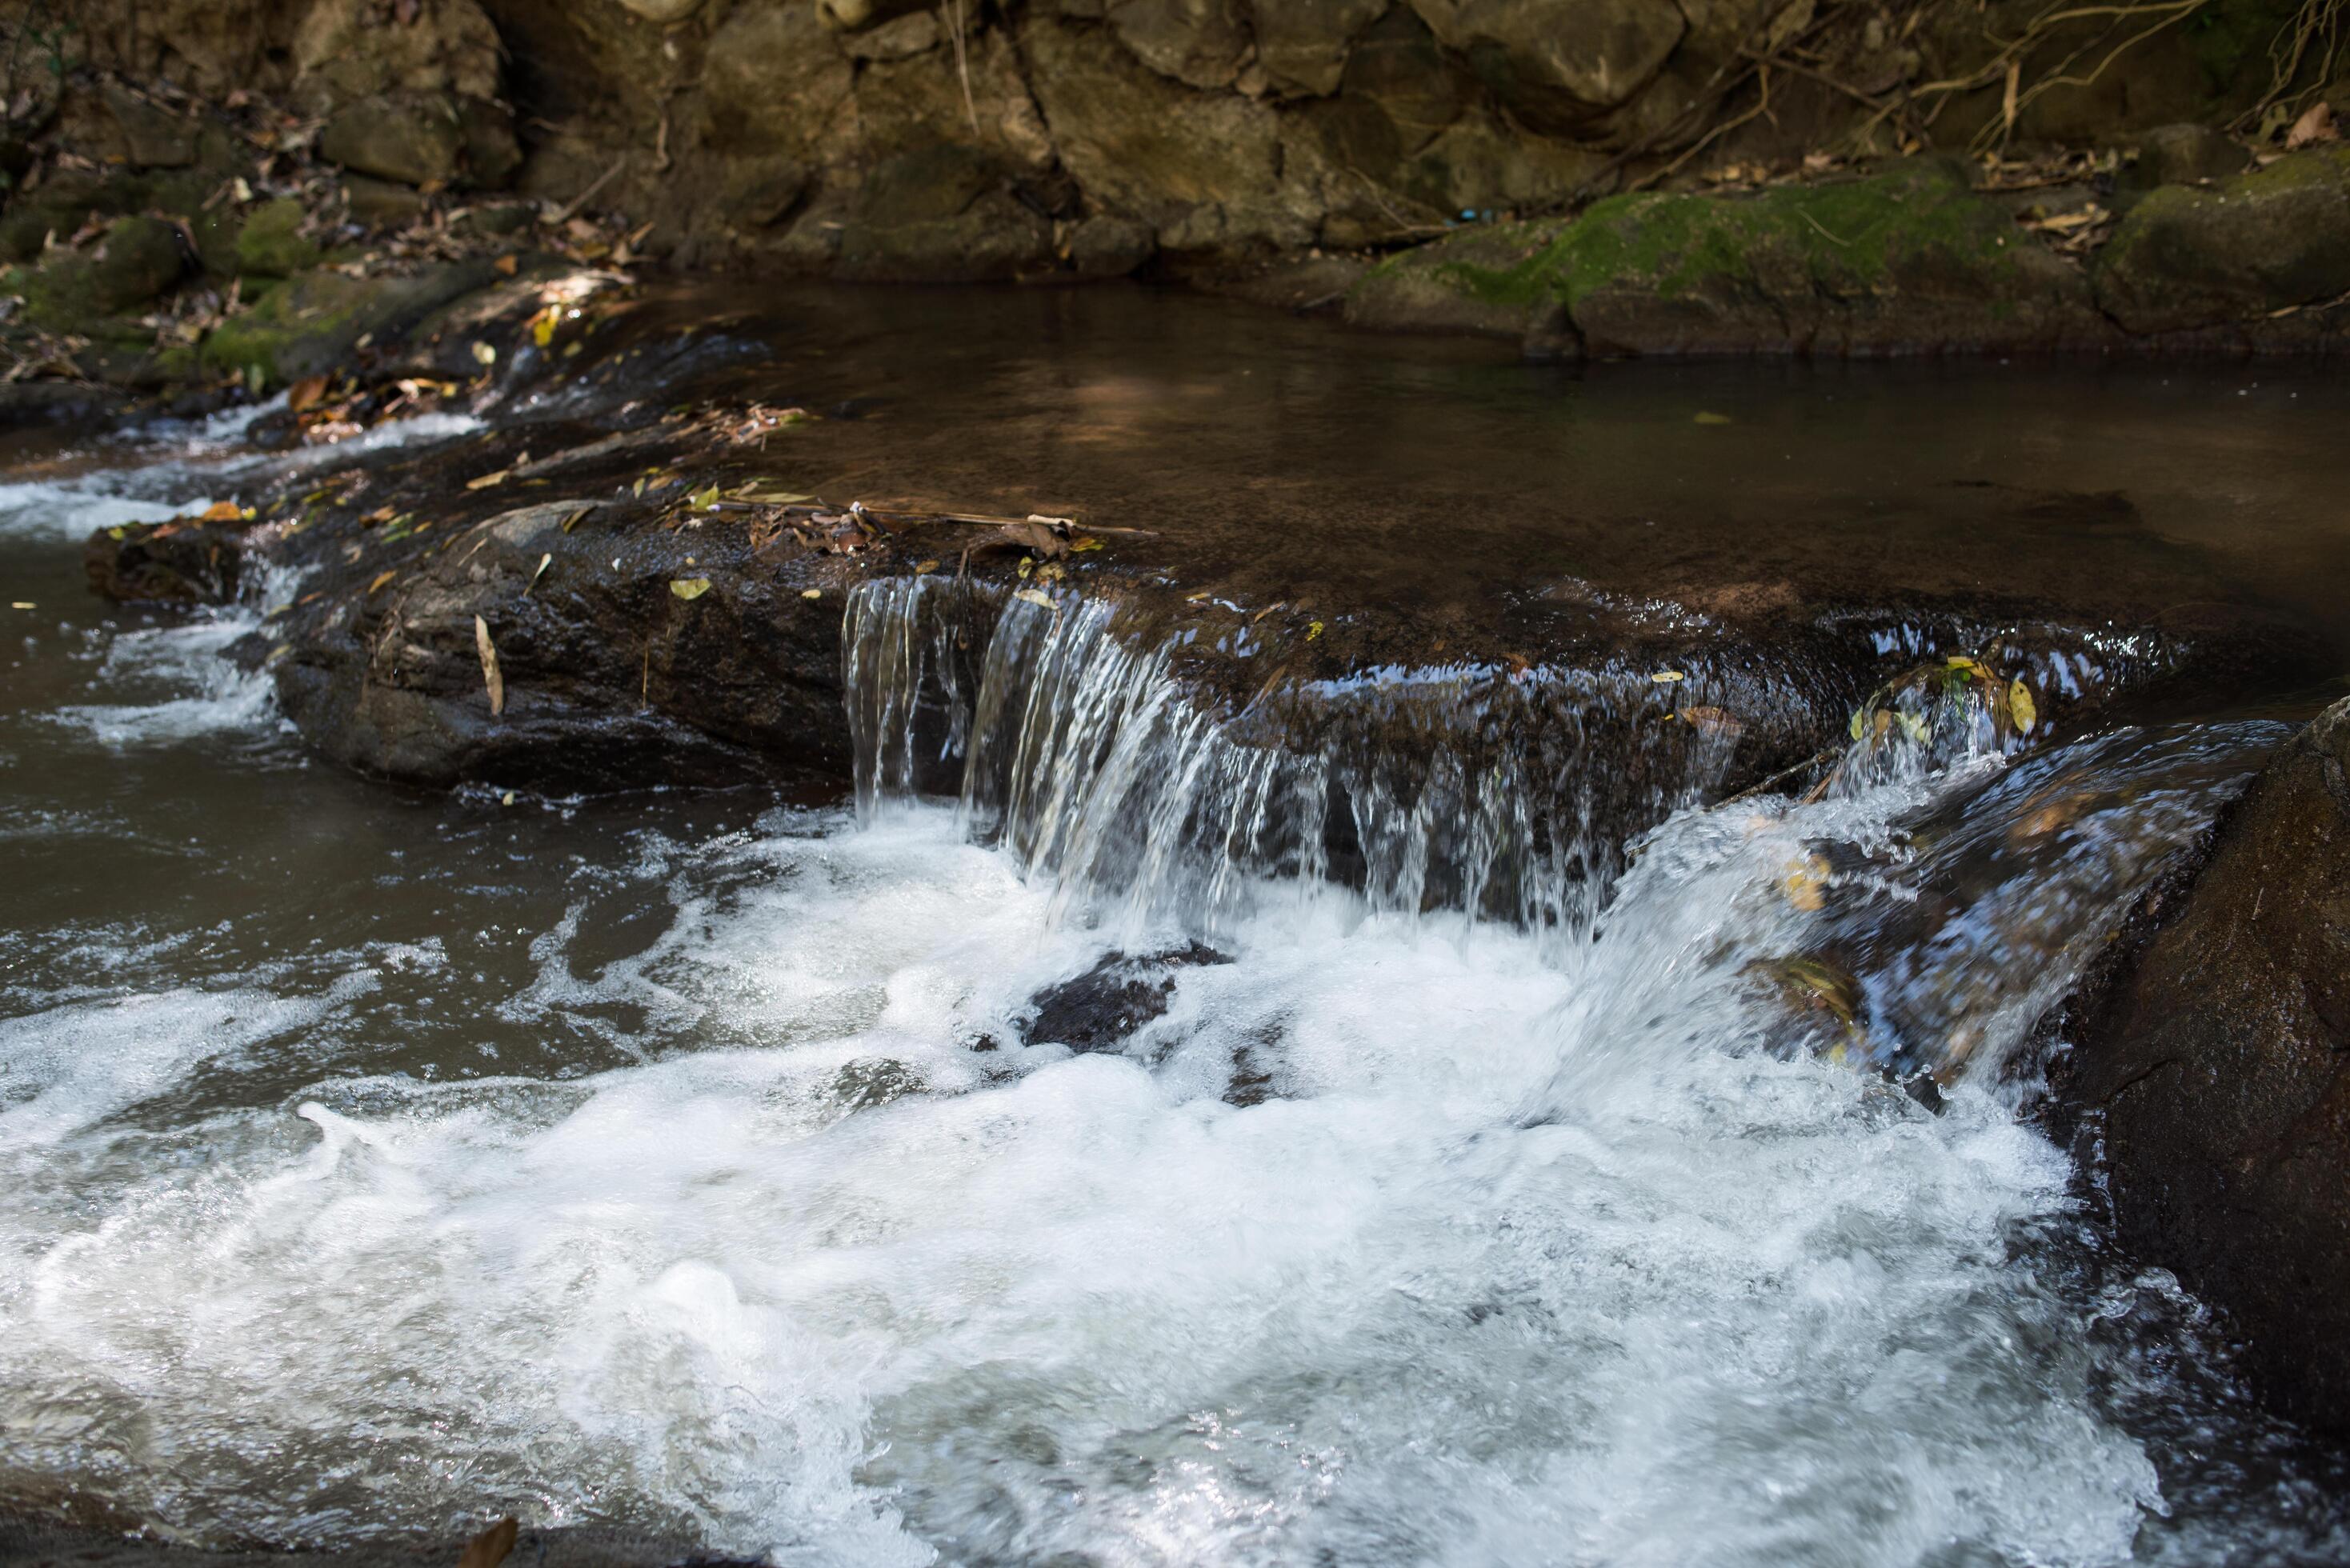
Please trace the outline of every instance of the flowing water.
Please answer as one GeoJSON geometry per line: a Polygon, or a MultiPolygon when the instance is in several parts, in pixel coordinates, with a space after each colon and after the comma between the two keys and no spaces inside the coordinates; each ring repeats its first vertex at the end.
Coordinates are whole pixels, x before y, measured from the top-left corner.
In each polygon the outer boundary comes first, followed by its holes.
{"type": "MultiPolygon", "coordinates": [[[[0,1484],[74,1488],[191,1542],[318,1545],[460,1533],[501,1510],[542,1525],[610,1524],[788,1563],[2323,1563],[2350,1553],[2337,1463],[2251,1405],[2213,1323],[2168,1277],[2115,1254],[2066,1158],[2028,1114],[2049,1043],[2034,1030],[2121,911],[2289,732],[2246,711],[2111,725],[2025,751],[1965,743],[1799,801],[1771,794],[1715,805],[1718,751],[1694,742],[1655,767],[1577,749],[1581,731],[1471,758],[1196,704],[1170,671],[1180,650],[1128,636],[1103,607],[941,603],[936,584],[872,583],[846,607],[854,795],[419,796],[307,762],[255,678],[215,657],[300,585],[272,577],[236,609],[173,618],[106,610],[78,590],[81,534],[245,488],[261,471],[227,419],[65,452],[27,447],[0,507],[10,599],[0,788],[0,1484]],[[1149,1003],[1111,1038],[1051,1028],[1051,998],[1105,975],[1149,1003]],[[1650,831],[1610,836],[1631,798],[1650,831]]],[[[1454,702],[1392,670],[1311,701],[1454,702]]],[[[1555,715],[1609,697],[1535,685],[1505,701],[1555,715]]],[[[427,460],[455,421],[400,431],[427,460]]]]}

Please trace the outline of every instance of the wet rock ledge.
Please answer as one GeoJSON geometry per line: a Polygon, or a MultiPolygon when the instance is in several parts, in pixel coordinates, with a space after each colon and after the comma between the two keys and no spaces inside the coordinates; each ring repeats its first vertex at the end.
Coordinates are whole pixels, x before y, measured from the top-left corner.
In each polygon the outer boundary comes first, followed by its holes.
{"type": "Polygon", "coordinates": [[[2249,1362],[2280,1407],[2322,1430],[2350,1435],[2350,700],[2333,706],[2283,750],[2222,825],[2201,874],[2162,901],[2168,919],[2081,1019],[2068,1096],[2084,1112],[2079,1139],[2085,1166],[2103,1179],[2123,1239],[2231,1316],[2249,1342],[2249,1362]]]}

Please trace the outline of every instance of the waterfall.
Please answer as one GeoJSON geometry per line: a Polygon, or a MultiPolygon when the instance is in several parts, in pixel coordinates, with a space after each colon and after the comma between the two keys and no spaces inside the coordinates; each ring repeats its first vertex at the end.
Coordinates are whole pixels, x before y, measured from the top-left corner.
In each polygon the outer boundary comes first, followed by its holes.
{"type": "Polygon", "coordinates": [[[1336,880],[1359,888],[1374,910],[1461,909],[1570,935],[1587,929],[1633,836],[1715,790],[1730,762],[1740,726],[1700,706],[1680,712],[1672,684],[1637,668],[1384,667],[1336,679],[1274,679],[1244,701],[1221,700],[1172,673],[1182,631],[1147,642],[1125,626],[1117,605],[1071,593],[1045,599],[927,576],[860,584],[844,613],[845,680],[857,751],[857,804],[864,820],[918,793],[955,794],[966,833],[1056,882],[1059,907],[1219,923],[1269,882],[1336,880]]]}

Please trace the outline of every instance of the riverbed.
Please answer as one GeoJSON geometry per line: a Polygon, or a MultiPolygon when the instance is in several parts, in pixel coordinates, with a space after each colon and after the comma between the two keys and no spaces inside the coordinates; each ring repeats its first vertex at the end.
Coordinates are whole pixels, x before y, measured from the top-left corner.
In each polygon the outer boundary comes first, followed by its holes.
{"type": "MultiPolygon", "coordinates": [[[[1436,805],[1356,796],[1355,874],[1297,848],[1200,862],[1197,825],[1273,836],[1281,763],[1189,717],[1172,664],[1062,608],[1011,598],[993,612],[1003,649],[941,788],[868,766],[866,786],[572,795],[483,784],[424,793],[317,762],[283,718],[267,671],[221,658],[307,589],[264,575],[231,607],[152,612],[102,605],[80,586],[86,534],[259,492],[338,453],[255,453],[237,411],[108,434],[19,433],[0,493],[5,824],[0,841],[0,1483],[20,1497],[90,1499],[174,1542],[325,1547],[463,1536],[501,1512],[795,1563],[2092,1563],[2340,1561],[2350,1550],[2340,1459],[2262,1414],[2233,1374],[2223,1324],[2105,1240],[2096,1198],[2039,1116],[2046,1013],[2128,907],[2321,699],[2348,628],[2339,389],[2294,371],[2023,366],[1551,369],[1116,291],[1100,296],[868,296],[731,339],[722,373],[833,413],[791,462],[809,487],[1118,518],[1232,594],[1317,585],[1330,619],[1429,613],[1449,627],[1525,578],[1571,576],[1605,598],[1946,598],[2022,577],[2091,628],[2178,586],[2305,628],[2309,668],[2182,689],[2014,745],[1961,746],[1804,798],[1687,786],[1516,919],[1378,867],[1378,826],[1436,805]],[[1073,983],[1106,975],[1143,1001],[1130,1027],[1039,1030],[1073,983]],[[1868,1006],[1799,1003],[1825,953],[1868,1006]]],[[[422,472],[529,414],[520,403],[381,427],[365,438],[422,472]]],[[[868,761],[904,752],[882,660],[847,671],[868,761]]],[[[921,596],[846,603],[873,630],[921,596]]]]}

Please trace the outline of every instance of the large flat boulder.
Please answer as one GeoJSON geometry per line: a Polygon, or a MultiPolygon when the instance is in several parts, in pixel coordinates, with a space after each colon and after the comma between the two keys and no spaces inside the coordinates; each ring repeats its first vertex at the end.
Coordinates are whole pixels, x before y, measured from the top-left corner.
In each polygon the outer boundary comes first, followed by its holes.
{"type": "Polygon", "coordinates": [[[1773,188],[1746,196],[1643,192],[1604,200],[1561,230],[1527,225],[1476,228],[1397,258],[1371,274],[1348,302],[1348,317],[1367,326],[1524,332],[1535,343],[1596,357],[1692,354],[1882,355],[1950,350],[2047,349],[2105,345],[2114,334],[2095,311],[2084,276],[2015,225],[2005,210],[1976,194],[1956,165],[1924,159],[1860,180],[1773,188]]]}
{"type": "Polygon", "coordinates": [[[2101,1155],[2123,1239],[2231,1315],[2249,1339],[2251,1364],[2281,1407],[2326,1431],[2350,1433],[2350,700],[2331,707],[2274,760],[2221,828],[2210,859],[2168,924],[2121,976],[2082,1028],[2071,1095],[2085,1113],[2083,1141],[2101,1155]]]}
{"type": "Polygon", "coordinates": [[[2152,191],[2126,214],[2100,257],[2095,280],[2098,302],[2132,333],[2153,334],[2241,326],[2260,328],[2279,313],[2336,299],[2350,289],[2350,147],[2326,147],[2289,155],[2268,167],[2209,187],[2172,185],[2152,191]]]}

